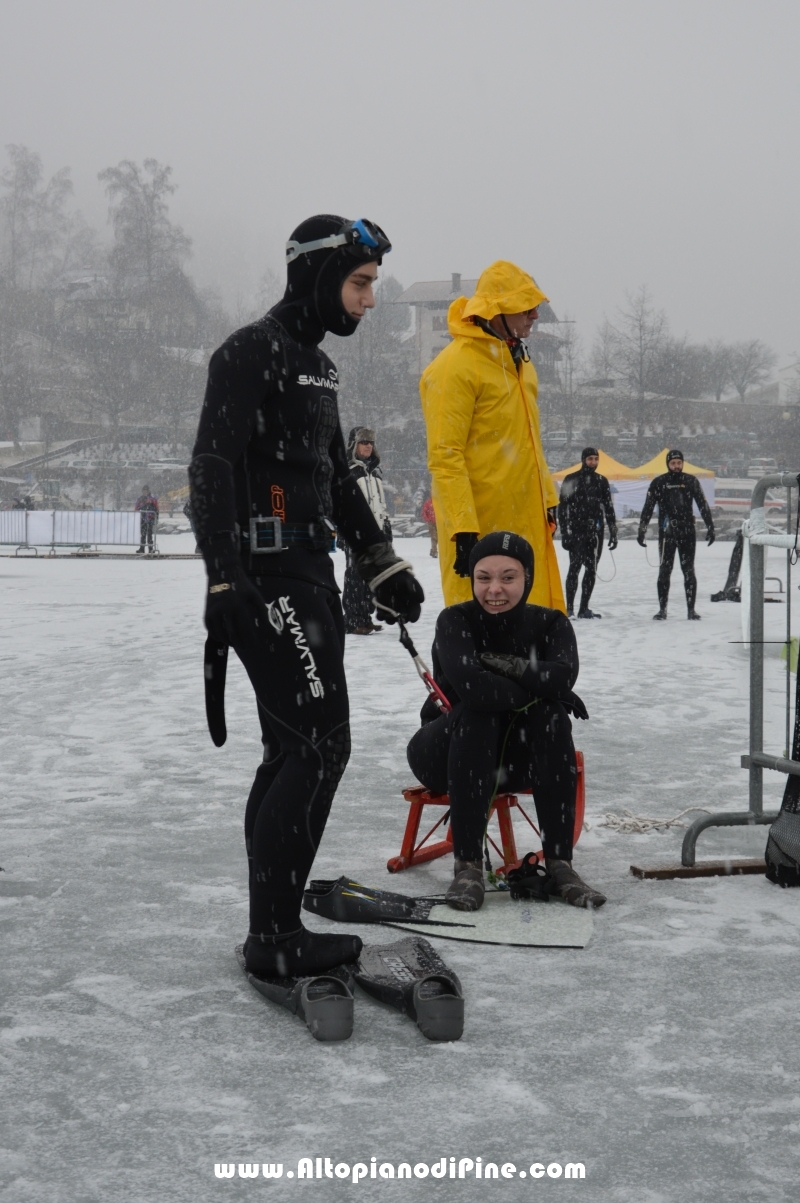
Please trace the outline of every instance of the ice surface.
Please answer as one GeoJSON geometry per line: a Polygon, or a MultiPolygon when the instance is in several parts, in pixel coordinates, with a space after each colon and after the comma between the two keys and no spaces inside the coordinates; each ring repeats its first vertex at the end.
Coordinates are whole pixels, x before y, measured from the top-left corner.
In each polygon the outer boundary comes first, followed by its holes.
{"type": "MultiPolygon", "coordinates": [[[[431,1046],[410,1021],[360,995],[353,1039],[342,1046],[319,1046],[296,1018],[263,1002],[242,977],[233,953],[247,926],[243,807],[260,751],[255,705],[243,672],[233,658],[229,669],[227,746],[216,751],[205,730],[202,679],[203,566],[197,561],[0,559],[3,790],[0,802],[0,1083],[1,1203],[163,1203],[302,1194],[304,1183],[215,1180],[214,1162],[281,1162],[288,1170],[299,1156],[330,1156],[336,1161],[431,1161],[450,1154],[516,1163],[583,1161],[587,1179],[442,1183],[436,1198],[535,1197],[615,1203],[796,1199],[799,1093],[797,1028],[800,891],[780,891],[760,877],[658,882],[633,880],[628,865],[677,860],[682,832],[621,835],[596,824],[608,809],[668,817],[687,806],[740,809],[747,804],[747,775],[737,765],[747,746],[747,666],[737,606],[706,601],[724,583],[731,544],[697,547],[700,623],[687,623],[677,567],[669,622],[655,625],[655,572],[636,543],[621,544],[613,580],[598,585],[592,601],[604,619],[576,624],[583,665],[577,688],[593,717],[574,729],[586,757],[588,822],[575,856],[578,870],[609,897],[586,950],[519,949],[435,942],[465,984],[466,1034],[458,1045],[431,1046]]],[[[313,873],[415,893],[442,891],[451,867],[443,860],[390,879],[384,862],[399,849],[406,808],[399,789],[410,782],[404,751],[424,695],[409,658],[391,628],[348,643],[347,662],[353,713],[353,751],[313,873]]],[[[432,1181],[323,1181],[302,1197],[422,1200],[432,1196],[432,1181]]],[[[413,636],[426,659],[440,598],[437,567],[422,539],[402,541],[397,549],[415,563],[430,598],[413,636]]],[[[777,645],[767,664],[766,747],[782,753],[784,680],[777,645]]],[[[700,857],[761,854],[766,831],[733,829],[700,836],[700,857]]],[[[784,606],[769,606],[766,638],[783,638],[784,606]]],[[[767,805],[778,805],[784,778],[767,773],[767,805]]],[[[164,550],[192,551],[191,536],[173,536],[164,550]]],[[[370,928],[368,940],[396,939],[394,930],[370,928]]],[[[783,556],[771,556],[769,573],[782,571],[783,556]]]]}

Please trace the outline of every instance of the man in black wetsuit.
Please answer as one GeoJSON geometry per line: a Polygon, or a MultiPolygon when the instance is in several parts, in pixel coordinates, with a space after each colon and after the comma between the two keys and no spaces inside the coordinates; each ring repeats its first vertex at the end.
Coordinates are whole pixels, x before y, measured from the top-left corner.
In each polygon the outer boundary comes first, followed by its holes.
{"type": "Polygon", "coordinates": [[[534,552],[527,540],[512,532],[498,531],[485,536],[472,548],[469,564],[474,600],[447,607],[438,617],[432,658],[434,678],[454,708],[441,715],[430,698],[421,711],[422,725],[407,745],[409,764],[417,779],[428,789],[450,797],[455,876],[445,900],[457,910],[478,910],[484,899],[482,852],[490,803],[498,790],[532,789],[541,828],[545,865],[555,891],[573,906],[601,906],[607,899],[585,883],[572,868],[577,769],[568,711],[588,719],[584,705],[572,689],[578,674],[578,653],[574,630],[563,612],[527,603],[534,575],[534,552]]]}
{"type": "Polygon", "coordinates": [[[715,534],[712,514],[697,478],[683,471],[684,458],[681,450],[670,450],[667,454],[667,472],[655,478],[649,487],[639,526],[637,540],[640,546],[645,547],[647,527],[656,504],[659,511],[658,519],[660,566],[657,583],[659,610],[653,619],[661,621],[666,620],[671,575],[677,550],[684,579],[688,620],[699,620],[701,616],[695,610],[697,583],[694,571],[694,561],[696,542],[693,503],[696,503],[707,528],[707,541],[709,546],[715,541],[715,534]]]}
{"type": "Polygon", "coordinates": [[[416,621],[424,595],[409,566],[393,552],[349,470],[337,407],[338,371],[319,345],[327,331],[350,336],[374,301],[372,288],[382,256],[392,249],[384,233],[373,223],[323,215],[303,221],[287,244],[288,282],[284,298],[262,319],[234,333],[212,356],[205,398],[190,469],[191,503],[209,582],[206,608],[209,727],[217,744],[226,738],[214,670],[230,644],[246,668],[257,697],[264,752],[246,807],[245,838],[250,870],[250,928],[244,951],[248,969],[257,975],[287,977],[318,973],[357,958],[362,942],[356,937],[309,933],[299,923],[302,894],[350,748],[348,698],[343,663],[343,617],[330,556],[337,528],[352,548],[358,570],[379,602],[408,621],[416,621]]]}
{"type": "Polygon", "coordinates": [[[586,447],[581,454],[582,468],[565,476],[561,487],[558,518],[562,536],[562,546],[570,554],[570,564],[566,579],[566,599],[568,616],[572,617],[580,570],[584,569],[578,618],[601,618],[600,614],[589,609],[589,603],[596,579],[596,567],[603,550],[604,522],[608,524],[610,552],[617,547],[617,529],[612,497],[608,480],[597,472],[599,453],[596,448],[586,447]]]}

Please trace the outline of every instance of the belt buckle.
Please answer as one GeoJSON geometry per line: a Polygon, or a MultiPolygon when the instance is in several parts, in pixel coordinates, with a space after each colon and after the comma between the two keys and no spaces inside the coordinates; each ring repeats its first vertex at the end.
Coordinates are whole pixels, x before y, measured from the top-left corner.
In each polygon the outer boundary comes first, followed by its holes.
{"type": "Polygon", "coordinates": [[[272,554],[282,551],[284,548],[281,537],[281,520],[278,516],[267,517],[260,516],[250,519],[249,524],[250,555],[272,554]],[[259,529],[272,526],[274,542],[273,546],[265,547],[258,547],[258,537],[259,529]]]}

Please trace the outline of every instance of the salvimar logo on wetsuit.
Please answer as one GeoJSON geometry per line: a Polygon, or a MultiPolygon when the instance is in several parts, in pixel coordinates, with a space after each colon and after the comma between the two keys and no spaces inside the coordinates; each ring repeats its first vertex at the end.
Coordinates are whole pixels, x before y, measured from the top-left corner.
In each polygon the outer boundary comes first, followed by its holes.
{"type": "Polygon", "coordinates": [[[303,386],[307,385],[327,388],[335,391],[339,391],[338,374],[335,370],[331,369],[328,374],[328,377],[321,377],[302,374],[298,375],[298,384],[303,386]]]}
{"type": "Polygon", "coordinates": [[[310,685],[312,696],[321,698],[325,696],[324,687],[318,676],[315,660],[308,646],[307,640],[297,619],[288,595],[279,598],[280,609],[285,616],[286,622],[294,638],[295,644],[300,653],[301,660],[305,661],[304,669],[310,685]]]}

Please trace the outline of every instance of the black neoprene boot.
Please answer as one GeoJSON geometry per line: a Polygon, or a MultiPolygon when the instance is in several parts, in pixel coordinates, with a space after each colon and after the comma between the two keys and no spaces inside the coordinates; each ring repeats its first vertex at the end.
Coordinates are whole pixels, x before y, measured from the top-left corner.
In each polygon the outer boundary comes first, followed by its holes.
{"type": "Polygon", "coordinates": [[[564,860],[546,858],[545,866],[558,895],[571,905],[586,909],[597,909],[607,901],[606,896],[587,885],[573,869],[571,863],[564,860]]]}
{"type": "Polygon", "coordinates": [[[302,977],[322,974],[340,965],[354,963],[358,958],[364,945],[358,936],[315,933],[302,927],[289,935],[272,936],[256,935],[249,933],[244,945],[246,969],[257,977],[270,978],[302,977]]]}
{"type": "Polygon", "coordinates": [[[474,862],[454,860],[454,879],[445,896],[446,904],[455,909],[465,911],[476,911],[482,907],[485,891],[482,866],[479,862],[474,862]]]}
{"type": "Polygon", "coordinates": [[[667,611],[665,606],[659,610],[653,617],[654,620],[663,621],[667,620],[667,611]]]}
{"type": "Polygon", "coordinates": [[[701,620],[701,616],[693,609],[695,608],[690,608],[687,613],[687,620],[701,620]]]}

